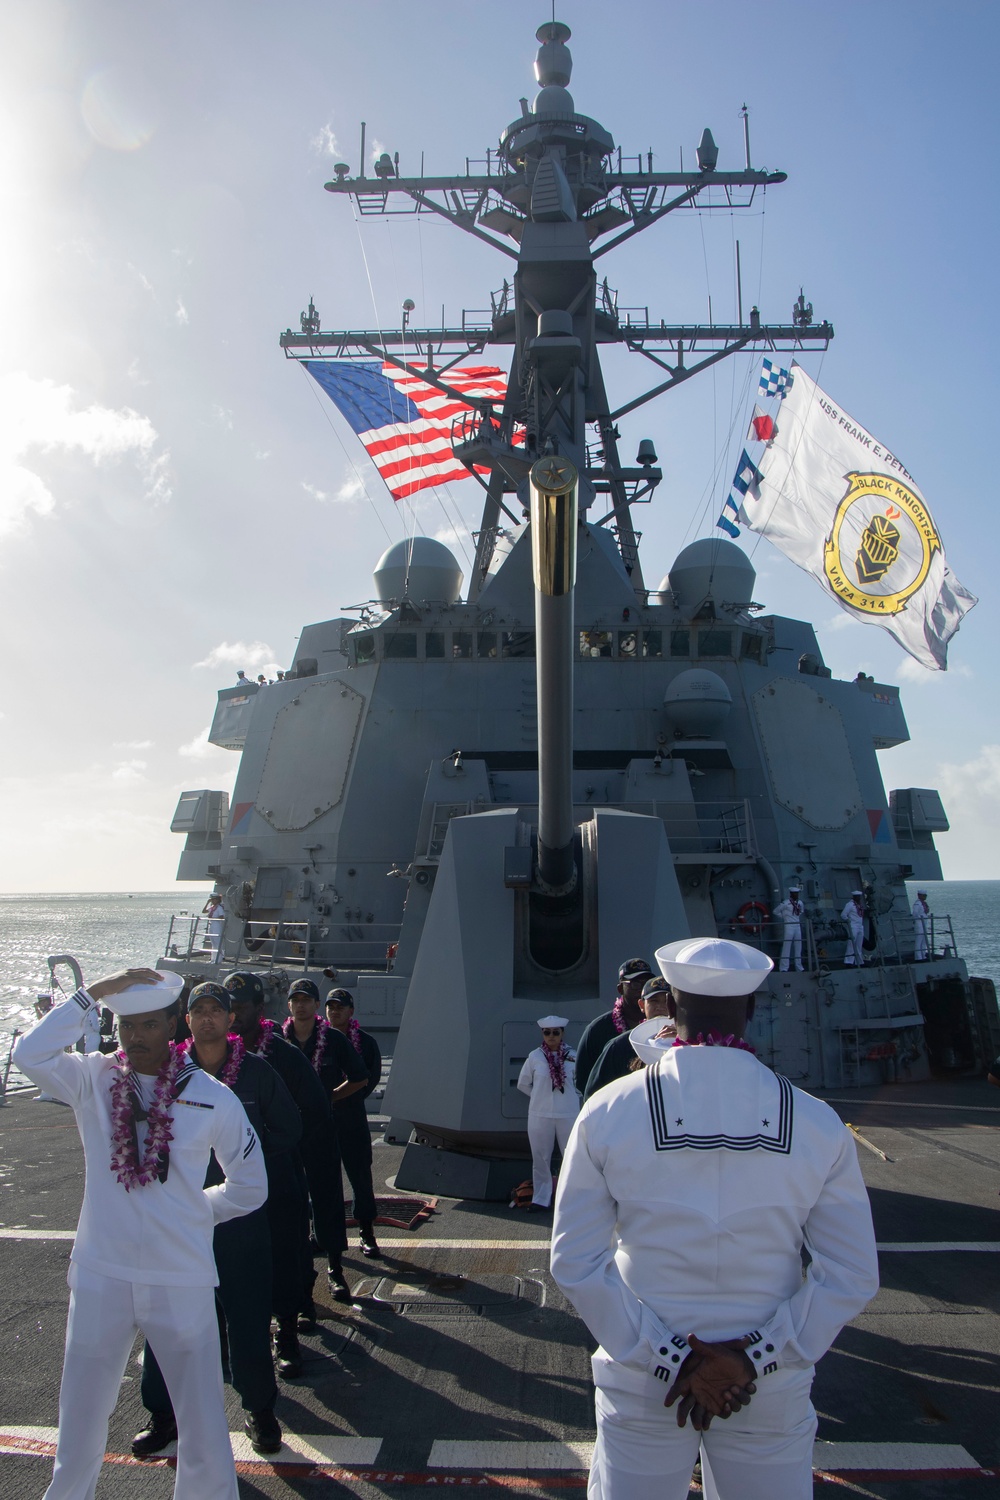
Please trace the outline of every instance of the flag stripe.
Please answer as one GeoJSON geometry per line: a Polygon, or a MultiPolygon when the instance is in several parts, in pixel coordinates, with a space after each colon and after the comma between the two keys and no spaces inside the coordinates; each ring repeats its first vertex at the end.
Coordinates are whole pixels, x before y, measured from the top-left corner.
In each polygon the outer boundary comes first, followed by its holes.
{"type": "MultiPolygon", "coordinates": [[[[304,361],[305,366],[351,424],[395,499],[401,499],[421,489],[469,477],[469,469],[455,457],[452,447],[452,419],[464,413],[478,412],[477,399],[502,404],[506,393],[506,375],[495,366],[476,366],[448,371],[441,378],[451,389],[469,398],[466,402],[433,386],[417,372],[400,370],[390,364],[340,362],[304,361]]],[[[517,433],[514,442],[523,441],[523,433],[517,433]]]]}

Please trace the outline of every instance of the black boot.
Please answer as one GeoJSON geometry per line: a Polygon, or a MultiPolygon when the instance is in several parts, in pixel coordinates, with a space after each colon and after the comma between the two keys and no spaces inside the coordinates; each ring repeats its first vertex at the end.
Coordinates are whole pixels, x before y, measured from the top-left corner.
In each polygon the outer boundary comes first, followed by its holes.
{"type": "Polygon", "coordinates": [[[366,1258],[379,1258],[381,1253],[376,1240],[373,1220],[360,1221],[359,1227],[360,1233],[360,1246],[362,1255],[366,1258]]]}
{"type": "Polygon", "coordinates": [[[279,1322],[273,1343],[276,1373],[284,1379],[294,1379],[302,1373],[302,1361],[295,1322],[279,1322]]]}
{"type": "Polygon", "coordinates": [[[345,1278],[341,1262],[338,1260],[330,1263],[328,1271],[328,1284],[334,1300],[340,1303],[350,1304],[351,1300],[351,1293],[345,1278]]]}
{"type": "Polygon", "coordinates": [[[282,1429],[274,1414],[273,1406],[256,1412],[248,1412],[244,1422],[244,1426],[254,1452],[263,1455],[273,1455],[280,1451],[282,1444],[282,1429]]]}
{"type": "Polygon", "coordinates": [[[136,1434],[131,1445],[133,1456],[137,1458],[149,1457],[158,1454],[178,1438],[177,1428],[173,1411],[151,1411],[148,1428],[136,1434]]]}
{"type": "Polygon", "coordinates": [[[297,1331],[304,1333],[308,1333],[316,1331],[316,1308],[311,1296],[304,1300],[297,1317],[297,1331]]]}

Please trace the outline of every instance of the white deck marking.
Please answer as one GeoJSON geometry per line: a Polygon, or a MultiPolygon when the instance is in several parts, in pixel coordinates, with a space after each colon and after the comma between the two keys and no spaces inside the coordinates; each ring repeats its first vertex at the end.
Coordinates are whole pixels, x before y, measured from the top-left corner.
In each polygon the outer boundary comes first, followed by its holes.
{"type": "MultiPolygon", "coordinates": [[[[236,1462],[264,1462],[278,1465],[285,1464],[349,1465],[370,1466],[376,1463],[383,1439],[329,1434],[301,1436],[286,1431],[280,1453],[266,1459],[255,1453],[244,1431],[229,1433],[236,1462]]],[[[34,1446],[42,1450],[41,1456],[50,1456],[57,1439],[57,1429],[53,1427],[4,1425],[0,1426],[0,1454],[24,1453],[34,1446]]],[[[173,1456],[176,1452],[176,1443],[170,1443],[157,1457],[173,1456]]]]}
{"type": "Polygon", "coordinates": [[[438,1440],[433,1443],[427,1463],[427,1468],[470,1469],[479,1471],[574,1470],[589,1469],[593,1447],[592,1441],[487,1441],[438,1440]]]}
{"type": "Polygon", "coordinates": [[[886,1099],[863,1099],[856,1097],[850,1099],[828,1096],[824,1096],[823,1103],[851,1105],[858,1110],[870,1106],[907,1109],[905,1108],[935,1110],[984,1112],[996,1116],[1000,1115],[1000,1108],[993,1106],[962,1105],[886,1099]]]}
{"type": "MultiPolygon", "coordinates": [[[[483,1473],[585,1471],[589,1466],[594,1445],[588,1440],[558,1441],[468,1441],[440,1440],[433,1442],[426,1469],[469,1470],[483,1473]]],[[[817,1441],[814,1451],[814,1470],[830,1473],[866,1472],[874,1474],[985,1472],[964,1446],[956,1444],[835,1442],[817,1441]]],[[[229,1434],[236,1462],[268,1464],[277,1468],[311,1463],[321,1466],[375,1466],[383,1439],[330,1434],[302,1435],[286,1432],[281,1452],[268,1459],[254,1453],[243,1431],[229,1434]]],[[[0,1425],[0,1453],[51,1458],[58,1435],[55,1427],[0,1425]]],[[[177,1446],[170,1443],[161,1456],[173,1456],[177,1446]]]]}
{"type": "Polygon", "coordinates": [[[963,1446],[955,1444],[905,1443],[865,1443],[816,1441],[814,1448],[814,1469],[838,1472],[849,1472],[854,1470],[881,1471],[934,1470],[980,1470],[980,1465],[963,1446]]]}
{"type": "Polygon", "coordinates": [[[987,1253],[1000,1253],[1000,1242],[882,1242],[875,1246],[880,1253],[925,1253],[946,1252],[987,1253]]]}
{"type": "MultiPolygon", "coordinates": [[[[551,1246],[548,1240],[527,1240],[453,1239],[424,1237],[417,1231],[402,1235],[387,1236],[379,1229],[378,1240],[380,1246],[396,1249],[407,1247],[411,1249],[430,1248],[449,1250],[501,1250],[547,1252],[551,1246]]],[[[54,1230],[30,1229],[15,1227],[0,1227],[0,1239],[23,1240],[74,1240],[76,1230],[54,1230]]],[[[357,1245],[351,1245],[347,1253],[358,1250],[357,1245]]],[[[372,1270],[378,1270],[379,1262],[372,1262],[372,1270]]]]}

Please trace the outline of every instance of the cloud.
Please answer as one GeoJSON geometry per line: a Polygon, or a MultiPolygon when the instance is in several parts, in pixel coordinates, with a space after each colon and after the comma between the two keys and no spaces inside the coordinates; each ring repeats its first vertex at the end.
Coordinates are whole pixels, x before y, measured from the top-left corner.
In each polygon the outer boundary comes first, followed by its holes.
{"type": "Polygon", "coordinates": [[[170,499],[169,453],[157,450],[159,437],[149,418],[127,407],[115,409],[95,404],[79,408],[76,393],[69,385],[58,385],[50,379],[37,379],[24,372],[13,372],[0,377],[0,406],[5,418],[0,434],[0,535],[14,531],[25,523],[32,511],[41,516],[53,513],[56,497],[30,465],[31,454],[52,452],[79,453],[98,465],[133,457],[142,473],[147,497],[155,503],[170,499]]]}
{"type": "Polygon", "coordinates": [[[331,124],[327,121],[310,141],[311,148],[319,154],[340,157],[342,153],[338,141],[331,124]]]}
{"type": "Polygon", "coordinates": [[[178,324],[183,326],[189,324],[189,314],[181,298],[178,295],[174,316],[175,320],[178,324]]]}
{"type": "Polygon", "coordinates": [[[250,643],[239,641],[231,643],[224,641],[211,649],[203,659],[192,664],[194,669],[202,668],[215,670],[227,665],[248,672],[258,672],[266,669],[277,670],[273,648],[266,643],[258,640],[250,643]]]}
{"type": "Polygon", "coordinates": [[[254,460],[261,461],[268,459],[271,455],[271,450],[266,450],[254,449],[254,460]]]}
{"type": "MultiPolygon", "coordinates": [[[[906,656],[894,675],[901,681],[922,686],[934,684],[944,685],[946,679],[944,674],[939,671],[925,667],[913,657],[906,656]]],[[[972,669],[965,663],[949,668],[951,675],[969,679],[974,676],[972,669]]]]}
{"type": "Polygon", "coordinates": [[[134,277],[142,288],[148,293],[153,294],[154,290],[152,283],[144,273],[131,263],[127,263],[127,269],[134,277]]]}
{"type": "Polygon", "coordinates": [[[179,754],[184,757],[194,759],[202,759],[213,754],[218,747],[213,746],[208,740],[209,726],[206,726],[195,738],[185,744],[178,747],[179,754]]]}
{"type": "Polygon", "coordinates": [[[139,751],[151,749],[154,742],[148,740],[142,740],[119,742],[113,742],[113,748],[123,750],[139,751]]]}
{"type": "Polygon", "coordinates": [[[303,480],[300,487],[309,495],[313,498],[319,501],[325,501],[328,497],[327,492],[321,490],[317,487],[303,480]]]}
{"type": "Polygon", "coordinates": [[[112,780],[118,782],[132,782],[145,780],[144,773],[148,764],[145,760],[133,758],[127,761],[120,762],[111,774],[112,780]]]}
{"type": "Polygon", "coordinates": [[[352,504],[366,494],[364,481],[358,474],[351,474],[342,482],[332,494],[304,480],[300,481],[301,487],[310,497],[320,502],[330,501],[339,504],[352,504]]]}
{"type": "Polygon", "coordinates": [[[213,425],[217,426],[222,429],[231,431],[233,428],[233,415],[231,410],[225,408],[220,405],[214,405],[212,412],[211,421],[213,425]]]}

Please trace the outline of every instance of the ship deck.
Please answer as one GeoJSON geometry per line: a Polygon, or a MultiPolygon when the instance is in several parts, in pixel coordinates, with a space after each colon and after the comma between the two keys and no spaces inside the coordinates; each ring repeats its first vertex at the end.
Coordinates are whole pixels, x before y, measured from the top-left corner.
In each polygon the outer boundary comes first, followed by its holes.
{"type": "MultiPolygon", "coordinates": [[[[584,1491],[593,1432],[588,1335],[547,1275],[549,1216],[444,1198],[414,1229],[382,1228],[383,1261],[367,1263],[352,1248],[344,1262],[357,1299],[351,1308],[328,1303],[323,1277],[316,1285],[321,1316],[317,1334],[302,1337],[306,1365],[300,1380],[282,1383],[277,1410],[288,1442],[274,1463],[256,1459],[243,1438],[239,1400],[227,1386],[227,1402],[244,1499],[318,1493],[375,1499],[424,1488],[494,1488],[541,1497],[584,1491]]],[[[870,1145],[858,1144],[880,1244],[882,1290],[820,1365],[813,1397],[820,1416],[815,1492],[930,1499],[1000,1493],[1000,1214],[1000,1093],[976,1080],[827,1095],[870,1145]]],[[[21,1094],[0,1113],[0,1236],[4,1271],[0,1498],[41,1497],[50,1475],[67,1298],[66,1272],[83,1183],[82,1154],[71,1111],[21,1094]]],[[[174,1481],[169,1460],[138,1464],[130,1458],[130,1436],[145,1425],[136,1366],[131,1362],[112,1423],[97,1499],[164,1500],[174,1481]]],[[[401,1149],[382,1142],[374,1116],[376,1189],[391,1183],[401,1149]]]]}

